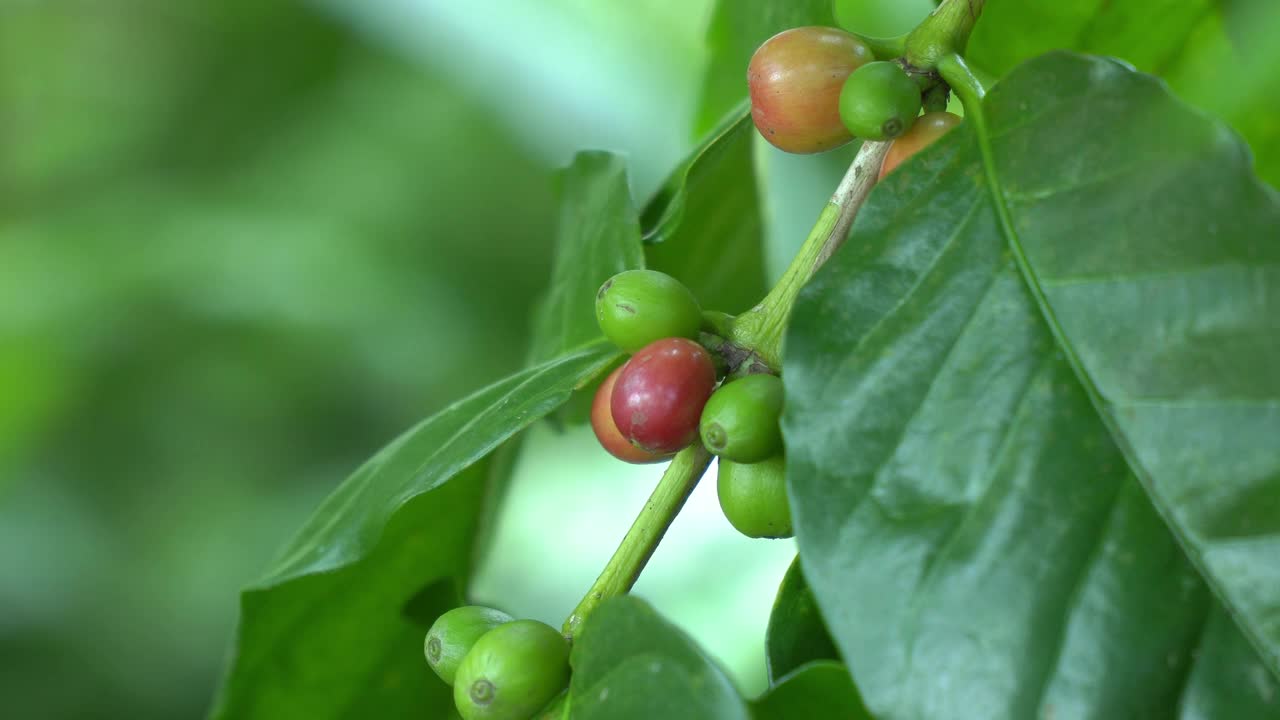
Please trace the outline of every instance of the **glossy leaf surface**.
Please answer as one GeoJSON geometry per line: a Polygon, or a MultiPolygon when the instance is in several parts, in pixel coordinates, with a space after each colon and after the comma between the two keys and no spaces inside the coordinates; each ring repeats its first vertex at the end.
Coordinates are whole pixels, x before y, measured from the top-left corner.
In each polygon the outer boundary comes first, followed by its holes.
{"type": "MultiPolygon", "coordinates": [[[[1055,53],[1021,67],[991,93],[986,103],[1000,184],[990,188],[969,122],[906,164],[872,193],[846,246],[801,295],[788,339],[786,436],[801,557],[837,644],[874,713],[890,718],[1170,716],[1178,711],[1205,661],[1196,656],[1206,616],[1219,611],[1196,566],[1234,608],[1255,644],[1273,654],[1280,641],[1280,594],[1273,503],[1280,494],[1280,424],[1274,367],[1280,366],[1276,280],[1280,203],[1256,180],[1235,137],[1172,99],[1158,83],[1106,60],[1055,53]],[[1016,234],[1042,281],[1066,343],[1101,396],[1096,405],[1063,353],[1015,263],[994,211],[993,191],[1009,204],[1016,234]]],[[[1231,717],[1269,717],[1241,703],[1231,717]]],[[[1231,677],[1256,660],[1221,672],[1231,677]]]]}
{"type": "Polygon", "coordinates": [[[804,576],[797,556],[787,571],[780,585],[770,616],[765,639],[766,661],[770,682],[776,682],[808,662],[819,660],[838,660],[839,656],[828,631],[812,592],[804,576]]]}
{"type": "Polygon", "coordinates": [[[619,596],[598,607],[588,619],[575,643],[571,657],[574,672],[571,680],[570,717],[574,720],[648,720],[661,717],[698,718],[702,720],[745,720],[750,717],[746,704],[726,676],[686,635],[663,619],[645,601],[629,596],[619,596]]]}
{"type": "Polygon", "coordinates": [[[846,667],[838,661],[823,660],[808,663],[780,680],[761,697],[752,703],[753,719],[758,720],[809,720],[819,718],[838,718],[842,720],[872,720],[862,701],[846,667]]]}

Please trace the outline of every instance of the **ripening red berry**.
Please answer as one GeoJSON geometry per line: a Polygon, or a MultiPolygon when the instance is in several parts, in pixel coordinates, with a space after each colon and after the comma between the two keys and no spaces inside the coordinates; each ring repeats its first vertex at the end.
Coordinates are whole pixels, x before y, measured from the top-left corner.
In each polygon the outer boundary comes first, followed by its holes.
{"type": "Polygon", "coordinates": [[[751,58],[748,69],[748,82],[753,121],[763,137],[779,149],[793,153],[814,153],[829,150],[849,142],[853,137],[840,118],[839,99],[845,81],[854,70],[874,60],[872,52],[860,39],[842,30],[825,27],[798,27],[775,35],[760,46],[751,58]]]}
{"type": "Polygon", "coordinates": [[[961,122],[961,118],[955,114],[939,111],[926,113],[918,118],[913,127],[893,142],[884,160],[878,178],[882,178],[913,155],[934,142],[961,122]]]}
{"type": "Polygon", "coordinates": [[[610,403],[612,417],[622,436],[641,449],[654,453],[674,453],[691,444],[698,436],[699,421],[703,408],[715,387],[716,379],[715,368],[710,354],[699,344],[683,338],[666,338],[649,344],[636,353],[624,366],[615,384],[610,403]]]}
{"type": "Polygon", "coordinates": [[[670,454],[652,453],[635,446],[622,435],[613,419],[611,407],[611,398],[616,381],[624,368],[620,367],[609,374],[599,387],[594,397],[591,412],[591,424],[596,436],[603,448],[615,457],[628,463],[641,464],[661,462],[669,458],[670,454]]]}

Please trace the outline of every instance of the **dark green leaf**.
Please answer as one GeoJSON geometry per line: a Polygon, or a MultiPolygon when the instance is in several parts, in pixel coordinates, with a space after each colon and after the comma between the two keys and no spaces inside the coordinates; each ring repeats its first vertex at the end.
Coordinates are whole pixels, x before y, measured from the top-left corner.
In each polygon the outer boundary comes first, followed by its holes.
{"type": "Polygon", "coordinates": [[[651,720],[655,718],[696,718],[700,720],[745,720],[749,715],[746,705],[725,675],[686,635],[663,619],[646,602],[631,596],[621,596],[604,603],[592,613],[575,643],[571,659],[574,671],[571,683],[570,716],[574,720],[651,720]]]}
{"type": "MultiPolygon", "coordinates": [[[[1140,413],[1163,409],[1186,414],[1140,432],[1129,417],[1115,437],[1066,361],[1009,253],[968,123],[908,163],[873,192],[846,247],[818,274],[797,305],[787,343],[788,408],[784,420],[798,539],[806,573],[835,640],[875,715],[891,718],[1164,717],[1173,716],[1204,661],[1195,658],[1205,617],[1216,604],[1115,444],[1138,442],[1137,470],[1154,461],[1155,496],[1260,644],[1274,648],[1278,599],[1274,499],[1280,492],[1275,366],[1275,292],[1277,202],[1252,177],[1239,144],[1220,128],[1173,102],[1157,83],[1105,60],[1057,54],[1024,66],[988,97],[993,147],[1015,225],[1037,268],[1052,269],[1051,299],[1066,314],[1068,339],[1080,335],[1087,361],[1107,369],[1107,400],[1155,399],[1140,413]],[[1215,566],[1215,553],[1252,556],[1249,567],[1215,566]],[[1141,378],[1136,393],[1117,379],[1141,378]]],[[[1265,718],[1241,702],[1225,717],[1265,718]]]]}
{"type": "Polygon", "coordinates": [[[616,273],[645,266],[638,217],[631,198],[625,163],[620,157],[605,152],[582,152],[559,175],[560,195],[554,266],[547,294],[540,304],[535,318],[531,362],[543,362],[600,337],[594,313],[595,296],[601,285],[616,273]]]}
{"type": "Polygon", "coordinates": [[[760,698],[752,703],[753,719],[758,720],[811,720],[823,718],[846,720],[872,720],[845,666],[836,661],[822,660],[809,663],[783,678],[760,698]]]}
{"type": "Polygon", "coordinates": [[[1198,651],[1199,660],[1190,678],[1179,716],[1182,720],[1216,720],[1220,718],[1280,718],[1280,685],[1258,658],[1256,653],[1229,617],[1220,610],[1210,614],[1198,651]]]}
{"type": "Polygon", "coordinates": [[[644,237],[650,266],[679,278],[692,289],[704,308],[736,313],[750,308],[765,293],[762,227],[759,201],[752,164],[752,139],[756,131],[746,110],[740,110],[727,119],[670,177],[656,198],[644,210],[644,237]]]}
{"type": "Polygon", "coordinates": [[[1280,3],[1268,0],[1078,0],[1071,2],[1011,2],[989,3],[969,42],[970,59],[985,70],[1002,75],[1021,62],[1054,49],[1069,49],[1116,56],[1167,80],[1175,92],[1183,98],[1224,118],[1249,141],[1258,160],[1258,175],[1274,185],[1280,185],[1280,105],[1273,100],[1280,92],[1280,75],[1269,70],[1280,64],[1280,44],[1273,42],[1280,30],[1280,3]]]}
{"type": "Polygon", "coordinates": [[[793,27],[814,25],[835,26],[831,0],[719,0],[713,12],[707,35],[710,58],[704,81],[702,102],[696,124],[697,132],[701,134],[714,127],[732,109],[747,97],[747,67],[751,57],[760,44],[777,33],[793,27]]]}
{"type": "Polygon", "coordinates": [[[803,575],[798,556],[788,570],[780,586],[769,620],[766,635],[766,663],[770,682],[777,682],[783,676],[788,675],[805,663],[816,660],[838,660],[839,656],[824,622],[812,593],[803,575]]]}
{"type": "Polygon", "coordinates": [[[235,652],[211,716],[219,718],[287,720],[291,718],[404,717],[421,714],[423,707],[445,708],[448,703],[448,688],[430,675],[420,654],[424,629],[415,619],[422,589],[433,582],[466,575],[488,464],[480,461],[501,443],[563,403],[574,389],[616,358],[617,352],[599,343],[502,380],[444,410],[399,437],[358,470],[325,501],[263,579],[243,593],[241,622],[235,652]]]}
{"type": "Polygon", "coordinates": [[[1174,102],[1160,84],[1110,62],[1057,54],[1026,65],[987,98],[1002,194],[1015,220],[1015,229],[1052,310],[1058,336],[1085,379],[1095,404],[1156,505],[1275,673],[1280,674],[1280,399],[1280,221],[1280,195],[1252,175],[1248,153],[1233,133],[1174,102]],[[1028,123],[1025,105],[1038,108],[1028,123]]]}

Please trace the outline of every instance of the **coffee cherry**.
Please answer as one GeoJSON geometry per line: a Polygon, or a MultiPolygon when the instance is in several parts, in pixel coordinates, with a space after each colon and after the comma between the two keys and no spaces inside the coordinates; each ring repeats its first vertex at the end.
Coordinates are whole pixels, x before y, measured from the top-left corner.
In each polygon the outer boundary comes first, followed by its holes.
{"type": "Polygon", "coordinates": [[[727,383],[714,392],[704,408],[700,422],[700,432],[703,443],[710,451],[724,459],[739,463],[757,463],[778,454],[782,449],[782,440],[779,422],[783,400],[783,385],[777,376],[765,374],[753,374],[727,383]]]}
{"type": "Polygon", "coordinates": [[[814,153],[832,149],[850,141],[853,137],[841,121],[839,107],[840,92],[844,82],[854,70],[875,59],[872,52],[859,38],[841,30],[824,27],[798,27],[776,34],[757,49],[750,61],[747,75],[753,120],[761,135],[778,149],[793,153],[814,153]]]}
{"type": "Polygon", "coordinates": [[[539,711],[533,720],[567,720],[568,716],[568,691],[566,690],[557,696],[543,708],[539,711]]]}
{"type": "Polygon", "coordinates": [[[681,338],[668,338],[654,342],[637,352],[627,363],[616,381],[610,403],[612,417],[620,433],[634,445],[651,453],[674,453],[691,444],[697,438],[700,415],[716,383],[715,367],[709,353],[695,342],[681,338]]]}
{"type": "Polygon", "coordinates": [[[761,462],[750,464],[734,463],[723,459],[719,461],[717,488],[721,508],[729,522],[741,533],[751,538],[783,538],[792,536],[793,529],[785,482],[785,461],[782,455],[761,462]]]}
{"type": "Polygon", "coordinates": [[[914,154],[931,144],[961,122],[961,118],[953,113],[939,111],[926,113],[918,118],[910,130],[894,140],[884,160],[878,178],[882,178],[914,154]]]}
{"type": "Polygon", "coordinates": [[[701,309],[692,292],[678,280],[661,272],[650,270],[630,270],[615,275],[603,285],[597,293],[595,310],[598,324],[605,336],[622,350],[632,353],[658,339],[669,337],[697,338],[702,322],[701,309]]]}
{"type": "Polygon", "coordinates": [[[849,75],[840,94],[839,103],[840,116],[848,130],[858,137],[869,140],[884,140],[898,137],[910,129],[921,108],[921,94],[919,88],[895,62],[878,61],[864,65],[849,75]]]}
{"type": "Polygon", "coordinates": [[[634,446],[622,435],[612,417],[611,402],[612,393],[617,379],[623,370],[619,366],[601,384],[594,397],[590,416],[593,430],[602,447],[615,457],[628,463],[641,464],[661,462],[669,458],[671,454],[652,453],[634,446]]]}
{"type": "Polygon", "coordinates": [[[478,639],[458,667],[454,688],[454,704],[464,720],[527,720],[551,701],[568,683],[570,671],[568,662],[569,645],[560,633],[546,624],[533,620],[516,620],[495,628],[478,639]]]}
{"type": "Polygon", "coordinates": [[[427,633],[424,644],[424,651],[428,664],[444,682],[452,685],[459,665],[463,658],[479,638],[497,626],[511,621],[512,617],[496,609],[480,606],[462,606],[448,611],[437,618],[427,633]]]}

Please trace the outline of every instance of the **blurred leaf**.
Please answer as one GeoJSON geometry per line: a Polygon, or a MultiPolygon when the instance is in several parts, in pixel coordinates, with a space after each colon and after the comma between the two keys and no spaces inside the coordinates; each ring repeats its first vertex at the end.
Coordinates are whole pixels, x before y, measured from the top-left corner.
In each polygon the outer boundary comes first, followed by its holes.
{"type": "Polygon", "coordinates": [[[242,595],[242,616],[235,654],[211,715],[216,718],[339,718],[353,715],[406,716],[420,712],[425,697],[448,697],[441,684],[430,679],[420,657],[421,630],[402,615],[405,604],[429,582],[466,575],[486,466],[476,464],[505,440],[563,403],[573,389],[613,360],[617,353],[601,343],[511,376],[451,406],[396,439],[341,485],[321,506],[265,577],[242,595]]]}
{"type": "Polygon", "coordinates": [[[851,32],[870,37],[893,37],[907,33],[935,8],[936,2],[932,0],[894,0],[890,3],[883,0],[833,0],[833,13],[839,26],[851,32]]]}
{"type": "Polygon", "coordinates": [[[710,55],[703,84],[702,100],[695,125],[697,134],[701,135],[717,125],[730,111],[747,97],[747,69],[750,58],[763,42],[777,33],[793,27],[814,25],[835,26],[831,0],[720,0],[716,3],[707,33],[710,55]]]}
{"type": "Polygon", "coordinates": [[[547,360],[601,336],[595,317],[595,297],[602,284],[621,271],[644,267],[638,216],[631,199],[624,159],[610,153],[585,152],[577,155],[571,165],[559,174],[560,194],[554,265],[547,294],[540,304],[533,325],[533,344],[529,360],[534,363],[547,360]]]}
{"type": "Polygon", "coordinates": [[[437,2],[433,0],[380,0],[368,3],[345,0],[311,0],[351,19],[352,25],[440,70],[490,109],[490,113],[551,166],[562,165],[583,148],[602,148],[628,155],[631,177],[638,197],[647,197],[690,147],[689,124],[696,109],[705,49],[702,36],[711,0],[650,0],[622,3],[591,0],[475,0],[467,2],[437,2]]]}
{"type": "Polygon", "coordinates": [[[109,5],[92,3],[0,3],[0,107],[6,108],[0,149],[7,160],[0,170],[0,206],[21,209],[62,203],[126,172],[162,170],[166,176],[213,167],[235,167],[279,138],[260,131],[327,87],[338,74],[350,42],[328,18],[299,0],[269,3],[240,0],[188,3],[178,10],[162,0],[122,0],[109,5]]]}
{"type": "Polygon", "coordinates": [[[1184,49],[1189,37],[1214,11],[1216,0],[1069,0],[1055,3],[994,3],[987,6],[971,37],[967,55],[984,70],[1003,75],[1024,61],[1055,48],[1083,50],[1116,55],[1147,71],[1169,66],[1184,49]]]}
{"type": "Polygon", "coordinates": [[[812,720],[820,718],[847,720],[873,720],[863,703],[846,667],[840,661],[820,660],[803,665],[780,680],[759,699],[752,703],[752,717],[756,720],[812,720]]]}
{"type": "Polygon", "coordinates": [[[746,720],[749,716],[747,707],[723,672],[684,634],[660,617],[647,603],[633,596],[619,596],[601,605],[591,614],[574,645],[571,662],[574,669],[570,690],[570,717],[574,720],[648,720],[663,717],[709,720],[746,720]]]}
{"type": "MultiPolygon", "coordinates": [[[[1174,715],[1202,661],[1195,656],[1206,614],[1217,606],[1165,523],[1169,522],[1260,645],[1274,651],[1277,605],[1275,498],[1280,496],[1280,414],[1275,413],[1277,295],[1260,290],[1276,284],[1278,203],[1248,172],[1247,157],[1231,134],[1173,102],[1158,83],[1106,60],[1055,53],[1019,68],[988,96],[991,141],[1018,236],[1042,278],[1066,337],[1103,393],[1096,407],[1060,351],[1013,260],[996,216],[968,122],[880,183],[859,215],[851,240],[814,279],[796,306],[787,343],[786,437],[793,508],[805,571],[834,638],[875,715],[895,718],[1155,717],[1174,715]],[[1122,449],[1147,482],[1135,483],[1122,449]]],[[[1242,700],[1225,717],[1266,717],[1242,700]]]]}
{"type": "Polygon", "coordinates": [[[801,569],[799,556],[792,563],[782,581],[769,619],[766,637],[766,663],[770,681],[774,683],[810,661],[840,659],[815,600],[801,569]]]}
{"type": "Polygon", "coordinates": [[[1280,92],[1280,75],[1269,70],[1280,64],[1280,45],[1273,41],[1280,33],[1280,4],[1270,0],[1073,0],[1069,2],[1038,3],[1034,2],[989,3],[969,43],[969,57],[982,69],[1002,75],[1025,60],[1054,49],[1069,49],[1116,56],[1143,70],[1161,76],[1184,99],[1225,119],[1248,140],[1257,159],[1258,174],[1274,186],[1280,186],[1280,105],[1273,100],[1280,92]]]}
{"type": "Polygon", "coordinates": [[[645,208],[643,216],[644,239],[650,266],[680,279],[693,290],[704,308],[734,313],[748,309],[765,294],[762,225],[751,155],[754,126],[744,108],[735,112],[671,175],[656,198],[645,208]]]}

